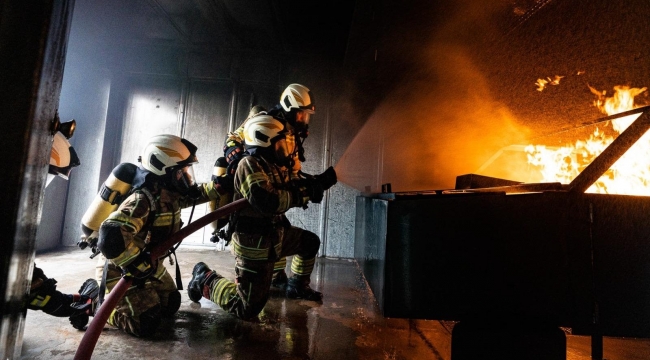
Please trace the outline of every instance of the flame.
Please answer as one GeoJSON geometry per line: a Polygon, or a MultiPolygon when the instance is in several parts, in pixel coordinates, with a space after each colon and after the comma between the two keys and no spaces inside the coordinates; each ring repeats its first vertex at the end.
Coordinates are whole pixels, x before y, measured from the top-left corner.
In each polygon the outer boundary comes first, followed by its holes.
{"type": "MultiPolygon", "coordinates": [[[[614,140],[613,136],[608,135],[597,127],[587,140],[579,140],[573,145],[569,145],[557,148],[551,148],[541,145],[528,145],[525,150],[527,154],[529,164],[537,166],[541,172],[544,182],[559,182],[568,184],[587,166],[614,140]]],[[[634,145],[597,181],[586,191],[593,193],[650,195],[650,132],[648,132],[634,145]]],[[[615,86],[613,96],[607,97],[606,91],[599,91],[590,86],[590,90],[597,98],[593,104],[602,112],[609,115],[635,109],[634,97],[644,92],[647,88],[631,88],[627,86],[615,86]]],[[[618,135],[625,130],[641,114],[635,114],[610,121],[613,129],[618,135]]]]}
{"type": "Polygon", "coordinates": [[[566,76],[563,76],[555,75],[554,79],[546,78],[548,79],[550,84],[553,85],[559,85],[560,81],[560,79],[564,78],[566,76]]]}
{"type": "Polygon", "coordinates": [[[541,92],[545,89],[547,84],[554,85],[559,85],[561,79],[565,77],[566,76],[563,76],[555,75],[553,79],[549,77],[547,77],[545,81],[545,79],[537,79],[537,82],[534,84],[538,87],[537,88],[536,90],[541,92]]]}

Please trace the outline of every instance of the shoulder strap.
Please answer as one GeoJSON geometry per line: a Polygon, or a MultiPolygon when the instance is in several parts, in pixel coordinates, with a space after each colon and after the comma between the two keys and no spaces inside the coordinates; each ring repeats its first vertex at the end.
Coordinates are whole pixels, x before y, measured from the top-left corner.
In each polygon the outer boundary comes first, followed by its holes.
{"type": "Polygon", "coordinates": [[[155,219],[155,214],[157,209],[156,204],[156,202],[153,196],[149,190],[143,187],[142,188],[134,189],[131,193],[135,193],[139,192],[145,195],[149,203],[150,208],[149,213],[146,224],[148,227],[153,224],[153,223],[155,219]]]}

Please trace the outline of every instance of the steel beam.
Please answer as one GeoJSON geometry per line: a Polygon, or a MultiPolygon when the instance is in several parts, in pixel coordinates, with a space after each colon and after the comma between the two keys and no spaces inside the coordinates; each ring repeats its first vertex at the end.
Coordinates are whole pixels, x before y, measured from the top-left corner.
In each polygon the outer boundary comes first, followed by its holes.
{"type": "Polygon", "coordinates": [[[595,182],[624,154],[650,129],[650,113],[649,115],[650,106],[640,108],[603,118],[602,120],[609,120],[639,113],[643,113],[624,131],[590,164],[568,185],[569,191],[583,193],[595,182]]]}

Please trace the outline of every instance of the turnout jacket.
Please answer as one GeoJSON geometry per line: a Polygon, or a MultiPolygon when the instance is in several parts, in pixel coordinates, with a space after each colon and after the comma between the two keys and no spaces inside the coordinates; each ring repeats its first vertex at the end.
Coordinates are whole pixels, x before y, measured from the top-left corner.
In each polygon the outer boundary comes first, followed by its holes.
{"type": "Polygon", "coordinates": [[[266,160],[261,156],[244,156],[238,165],[234,181],[235,189],[234,199],[246,198],[252,206],[243,209],[238,212],[238,216],[273,219],[274,223],[281,220],[281,215],[293,207],[300,206],[307,202],[308,198],[304,198],[296,181],[292,181],[289,169],[266,160]]]}
{"type": "MultiPolygon", "coordinates": [[[[133,262],[147,245],[153,246],[164,240],[182,227],[181,214],[181,209],[194,205],[194,200],[154,184],[153,189],[149,187],[144,187],[131,193],[109,217],[103,221],[99,231],[98,247],[106,258],[110,260],[112,264],[124,268],[133,262]]],[[[196,200],[196,204],[204,203],[212,198],[219,198],[214,188],[214,184],[211,182],[206,184],[200,184],[201,196],[196,200]]]]}

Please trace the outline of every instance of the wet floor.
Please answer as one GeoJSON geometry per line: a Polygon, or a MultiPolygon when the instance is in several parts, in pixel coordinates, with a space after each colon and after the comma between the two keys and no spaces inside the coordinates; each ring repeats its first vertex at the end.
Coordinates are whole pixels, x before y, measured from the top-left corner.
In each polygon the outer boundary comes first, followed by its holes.
{"type": "MultiPolygon", "coordinates": [[[[325,294],[322,304],[285,298],[280,290],[274,290],[271,298],[256,322],[242,321],[226,313],[205,298],[201,300],[200,307],[190,301],[184,290],[181,308],[173,319],[164,320],[157,334],[151,339],[134,338],[108,325],[102,334],[93,353],[93,359],[231,359],[235,360],[314,359],[451,359],[451,323],[425,320],[387,319],[381,316],[373,296],[354,261],[345,259],[331,259],[319,258],[312,276],[312,286],[325,294]]],[[[84,333],[74,329],[65,318],[55,318],[31,309],[27,314],[22,351],[22,359],[71,359],[84,333]]],[[[58,290],[65,292],[75,292],[84,279],[94,276],[95,261],[88,259],[88,252],[74,248],[61,252],[50,253],[37,256],[36,261],[49,277],[54,277],[58,282],[58,290]]],[[[210,248],[198,249],[181,249],[177,252],[184,286],[190,281],[192,265],[202,260],[226,277],[234,278],[234,258],[227,252],[218,252],[210,248]]],[[[650,339],[618,339],[606,338],[604,348],[605,357],[610,360],[639,359],[650,359],[650,339]]],[[[589,337],[569,336],[567,340],[567,360],[590,360],[590,341],[589,337]]],[[[173,267],[166,262],[168,269],[173,274],[173,267]]]]}

